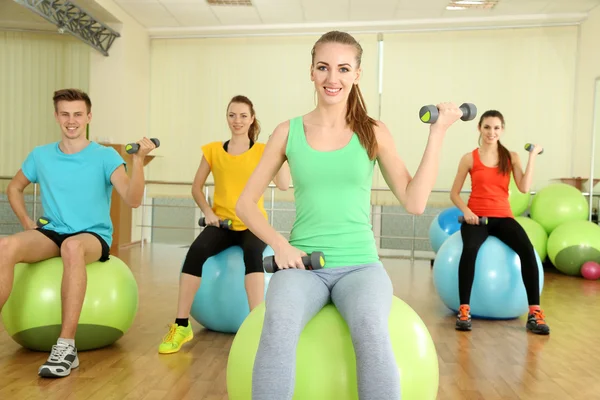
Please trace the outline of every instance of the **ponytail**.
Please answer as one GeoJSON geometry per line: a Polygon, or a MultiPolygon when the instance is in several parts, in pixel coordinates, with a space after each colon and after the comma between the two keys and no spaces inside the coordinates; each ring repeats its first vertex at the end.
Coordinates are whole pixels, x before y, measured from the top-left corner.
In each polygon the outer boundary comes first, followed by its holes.
{"type": "Polygon", "coordinates": [[[248,132],[248,136],[251,142],[256,142],[259,136],[261,129],[259,121],[255,117],[254,121],[249,128],[248,132]]]}
{"type": "Polygon", "coordinates": [[[368,116],[366,106],[360,89],[357,83],[352,88],[349,95],[347,103],[346,123],[347,123],[352,131],[356,133],[361,144],[367,152],[370,160],[374,160],[377,152],[377,144],[374,127],[376,125],[376,121],[372,118],[368,116]]]}
{"type": "Polygon", "coordinates": [[[511,167],[512,163],[512,158],[510,153],[508,149],[500,143],[499,139],[497,143],[498,145],[498,151],[499,163],[498,165],[500,173],[504,175],[510,174],[512,169],[511,167]]]}

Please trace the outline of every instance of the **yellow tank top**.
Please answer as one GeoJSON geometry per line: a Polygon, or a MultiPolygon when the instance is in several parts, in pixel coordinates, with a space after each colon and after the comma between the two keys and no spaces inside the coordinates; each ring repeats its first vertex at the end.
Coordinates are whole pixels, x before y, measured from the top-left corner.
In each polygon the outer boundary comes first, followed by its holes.
{"type": "MultiPolygon", "coordinates": [[[[237,216],[235,213],[235,207],[239,197],[251,175],[257,166],[263,154],[265,147],[265,143],[256,143],[247,151],[238,155],[232,155],[223,150],[223,142],[212,142],[202,147],[202,152],[210,167],[214,180],[214,199],[212,208],[216,215],[222,220],[229,219],[233,222],[231,229],[239,231],[248,229],[237,216]]],[[[258,202],[258,208],[267,220],[267,214],[264,208],[264,196],[261,196],[258,202]]]]}

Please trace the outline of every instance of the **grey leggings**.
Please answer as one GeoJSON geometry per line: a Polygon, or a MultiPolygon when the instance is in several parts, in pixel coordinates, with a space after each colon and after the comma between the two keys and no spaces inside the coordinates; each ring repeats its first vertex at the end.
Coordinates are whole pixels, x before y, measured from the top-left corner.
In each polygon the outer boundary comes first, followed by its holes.
{"type": "Polygon", "coordinates": [[[266,298],[266,311],[263,329],[253,369],[252,388],[252,400],[292,400],[295,382],[296,348],[301,333],[306,324],[331,300],[347,323],[350,331],[356,356],[358,392],[360,400],[400,400],[400,378],[389,335],[388,320],[393,294],[392,285],[388,275],[380,263],[356,266],[332,268],[313,271],[290,269],[276,272],[270,281],[266,298]]]}

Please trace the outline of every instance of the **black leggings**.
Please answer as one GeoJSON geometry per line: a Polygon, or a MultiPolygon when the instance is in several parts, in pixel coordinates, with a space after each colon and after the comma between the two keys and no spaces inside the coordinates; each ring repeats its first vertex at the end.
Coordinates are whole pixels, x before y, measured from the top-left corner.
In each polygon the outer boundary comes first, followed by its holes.
{"type": "Polygon", "coordinates": [[[223,251],[232,246],[238,245],[242,248],[244,256],[245,270],[246,275],[251,273],[260,272],[264,273],[263,264],[263,252],[267,245],[254,235],[250,230],[236,231],[220,228],[213,226],[207,226],[198,236],[192,244],[187,254],[183,265],[182,272],[194,276],[201,277],[203,266],[207,259],[223,251]]]}
{"type": "Polygon", "coordinates": [[[488,225],[471,225],[464,222],[461,227],[461,233],[463,244],[463,250],[459,265],[459,284],[460,304],[469,304],[475,272],[476,257],[481,246],[489,235],[497,237],[514,251],[519,257],[521,261],[521,269],[522,277],[530,305],[539,305],[539,273],[533,246],[521,225],[513,218],[504,218],[488,217],[488,225]]]}

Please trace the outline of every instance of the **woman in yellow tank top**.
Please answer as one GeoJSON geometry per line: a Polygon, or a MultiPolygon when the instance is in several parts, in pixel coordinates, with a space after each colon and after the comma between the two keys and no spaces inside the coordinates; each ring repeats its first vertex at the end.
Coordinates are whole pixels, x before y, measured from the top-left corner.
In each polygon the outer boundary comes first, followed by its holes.
{"type": "MultiPolygon", "coordinates": [[[[265,147],[264,143],[255,143],[260,133],[260,126],[252,103],[246,96],[234,96],[227,107],[227,119],[232,138],[226,142],[216,141],[202,147],[203,156],[192,185],[192,195],[203,213],[206,226],[191,245],[183,265],[180,282],[177,317],[169,332],[159,347],[159,353],[166,354],[178,352],[182,345],[193,338],[193,332],[188,319],[195,295],[200,286],[203,266],[207,259],[232,246],[238,245],[243,249],[246,271],[245,284],[250,311],[262,302],[264,297],[264,270],[262,264],[263,254],[266,244],[252,233],[235,214],[235,207],[238,199],[248,180],[262,157],[265,147]],[[214,181],[214,204],[212,208],[206,200],[203,188],[207,178],[212,171],[214,181]],[[226,227],[219,227],[226,221],[231,221],[226,227]]],[[[288,190],[290,183],[289,169],[286,163],[279,171],[273,181],[280,190],[288,190]]],[[[267,219],[261,195],[259,205],[262,215],[267,219]]]]}

